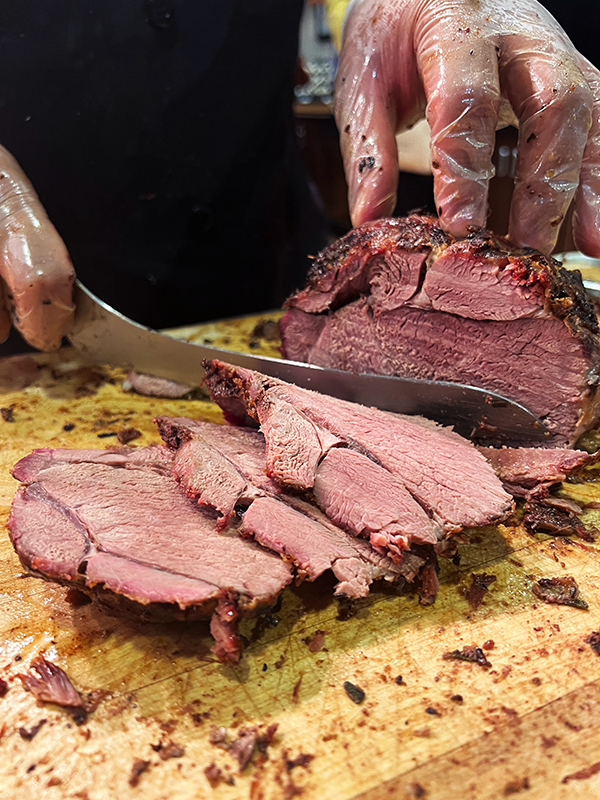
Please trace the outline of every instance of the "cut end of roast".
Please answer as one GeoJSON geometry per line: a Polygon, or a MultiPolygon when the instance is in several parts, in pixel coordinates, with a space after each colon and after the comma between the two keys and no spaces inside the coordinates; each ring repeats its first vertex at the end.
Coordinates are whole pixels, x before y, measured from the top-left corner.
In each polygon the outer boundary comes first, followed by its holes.
{"type": "Polygon", "coordinates": [[[285,358],[346,370],[464,383],[487,389],[515,400],[534,412],[551,430],[555,446],[572,445],[582,433],[594,427],[599,418],[598,377],[600,345],[597,317],[578,274],[562,269],[559,263],[534,251],[511,248],[506,241],[486,232],[476,232],[460,242],[442,232],[436,219],[412,215],[406,218],[381,220],[361,226],[324,250],[314,261],[305,288],[289,298],[280,324],[285,358]]]}

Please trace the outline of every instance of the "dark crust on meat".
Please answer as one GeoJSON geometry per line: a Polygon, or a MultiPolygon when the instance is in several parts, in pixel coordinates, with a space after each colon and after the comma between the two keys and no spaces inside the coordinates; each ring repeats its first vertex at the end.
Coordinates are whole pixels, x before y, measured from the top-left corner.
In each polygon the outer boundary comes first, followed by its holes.
{"type": "MultiPolygon", "coordinates": [[[[341,268],[346,260],[370,254],[374,255],[392,248],[399,248],[416,251],[430,249],[451,243],[451,239],[442,229],[437,219],[431,216],[412,214],[405,218],[388,218],[368,223],[352,230],[344,236],[328,246],[316,256],[307,276],[306,288],[302,290],[303,295],[307,290],[321,291],[320,283],[332,270],[341,268]]],[[[296,292],[284,304],[284,308],[292,308],[295,304],[296,292]]]]}
{"type": "Polygon", "coordinates": [[[545,288],[545,309],[554,316],[564,320],[572,333],[583,340],[586,345],[592,343],[585,340],[592,335],[597,336],[600,332],[597,316],[593,305],[584,288],[580,272],[564,269],[556,259],[546,256],[531,248],[517,248],[511,245],[506,238],[496,236],[488,231],[479,229],[472,232],[466,239],[453,244],[452,249],[460,250],[467,249],[470,254],[497,260],[504,260],[520,269],[514,271],[517,279],[525,285],[532,285],[538,282],[545,288]]]}
{"type": "Polygon", "coordinates": [[[227,422],[237,426],[257,428],[258,416],[246,407],[246,392],[244,382],[236,376],[236,369],[227,364],[215,360],[211,361],[206,360],[201,363],[206,371],[203,383],[208,385],[212,400],[218,404],[222,411],[227,422]],[[253,415],[250,417],[248,411],[253,415]]]}
{"type": "MultiPolygon", "coordinates": [[[[346,294],[336,298],[331,288],[341,276],[345,268],[360,259],[393,249],[430,252],[429,260],[445,253],[464,253],[471,257],[490,259],[501,268],[510,266],[515,281],[522,286],[540,285],[544,291],[544,310],[551,316],[561,319],[571,334],[580,344],[589,364],[585,386],[582,391],[582,400],[578,429],[582,432],[592,427],[600,411],[600,330],[595,309],[586,292],[579,271],[563,269],[558,261],[531,248],[516,248],[505,237],[499,237],[484,229],[474,228],[463,240],[458,240],[443,231],[435,217],[412,214],[405,218],[387,218],[368,223],[353,230],[323,250],[316,258],[309,272],[305,288],[294,293],[283,306],[289,309],[296,307],[302,308],[308,297],[321,294],[325,297],[330,293],[329,307],[320,312],[326,314],[357,298],[346,294]]],[[[357,283],[353,289],[356,296],[369,289],[357,283]]],[[[284,336],[284,355],[286,349],[284,336]]]]}
{"type": "MultiPolygon", "coordinates": [[[[599,335],[600,329],[594,308],[583,286],[580,272],[563,269],[556,259],[546,256],[531,248],[515,248],[505,237],[499,237],[484,229],[474,229],[465,239],[458,241],[442,230],[436,217],[412,214],[405,218],[389,218],[371,222],[354,229],[319,253],[310,268],[304,293],[308,290],[321,291],[320,282],[334,269],[338,270],[346,260],[369,254],[373,255],[393,247],[414,250],[441,248],[446,245],[459,252],[465,249],[469,254],[519,266],[514,276],[526,286],[539,282],[545,287],[546,308],[553,315],[563,319],[573,334],[584,340],[592,334],[599,335]]],[[[296,292],[284,304],[288,309],[295,305],[296,292]]]]}
{"type": "MultiPolygon", "coordinates": [[[[152,603],[144,604],[121,594],[105,589],[104,584],[96,584],[92,587],[86,585],[84,576],[76,580],[71,580],[44,573],[36,570],[18,553],[21,563],[30,575],[57,583],[70,588],[76,588],[94,600],[102,610],[114,616],[124,617],[143,622],[168,623],[174,620],[182,622],[205,621],[210,620],[225,593],[205,601],[201,604],[190,605],[182,609],[174,603],[152,603]]],[[[256,599],[239,595],[234,598],[240,618],[253,618],[267,612],[278,601],[276,596],[267,603],[258,603],[256,599]]]]}

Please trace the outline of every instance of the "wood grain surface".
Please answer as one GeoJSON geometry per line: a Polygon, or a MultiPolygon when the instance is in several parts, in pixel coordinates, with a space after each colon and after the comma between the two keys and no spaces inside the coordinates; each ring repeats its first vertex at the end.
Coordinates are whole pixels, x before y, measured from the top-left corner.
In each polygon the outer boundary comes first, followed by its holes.
{"type": "MultiPolygon", "coordinates": [[[[516,522],[474,531],[471,544],[460,546],[461,564],[443,562],[440,593],[434,606],[422,607],[414,595],[378,591],[348,607],[331,598],[333,582],[328,577],[284,591],[281,607],[263,622],[245,621],[242,630],[249,642],[239,666],[217,664],[209,650],[212,641],[204,624],[151,625],[107,616],[93,604],[76,605],[63,587],[25,576],[4,528],[0,535],[0,675],[9,685],[0,705],[0,799],[7,800],[218,798],[333,800],[396,798],[454,799],[600,797],[600,658],[585,638],[600,627],[600,557],[597,544],[530,535],[516,522]],[[37,703],[17,678],[40,653],[64,669],[81,692],[103,689],[110,693],[81,725],[65,709],[37,703]],[[279,728],[265,757],[258,754],[242,773],[227,750],[209,742],[212,728],[224,726],[231,741],[248,725],[263,729],[275,722],[279,728]],[[590,610],[544,604],[530,590],[535,579],[572,574],[590,610]],[[496,576],[480,607],[473,612],[462,593],[475,571],[496,576]],[[443,659],[446,652],[474,644],[484,646],[491,668],[443,659]],[[204,771],[213,762],[227,779],[212,787],[204,771]],[[343,686],[349,681],[366,693],[362,704],[354,703],[343,686]],[[136,761],[147,764],[136,785],[131,773],[136,761]],[[323,632],[323,648],[310,647],[317,631],[323,632]],[[163,760],[171,741],[181,755],[163,760]]],[[[142,434],[130,447],[159,441],[151,419],[158,413],[220,421],[220,411],[205,399],[163,400],[123,393],[119,371],[83,365],[70,351],[0,362],[0,405],[9,421],[0,416],[0,515],[4,524],[17,483],[8,474],[13,463],[36,447],[104,447],[115,443],[115,436],[97,437],[134,425],[142,434]]],[[[273,354],[277,343],[261,337],[254,318],[186,329],[187,337],[273,354]]],[[[600,501],[600,487],[591,471],[589,483],[565,485],[565,493],[583,502],[600,501]]],[[[600,523],[600,511],[589,510],[583,519],[600,523]]]]}

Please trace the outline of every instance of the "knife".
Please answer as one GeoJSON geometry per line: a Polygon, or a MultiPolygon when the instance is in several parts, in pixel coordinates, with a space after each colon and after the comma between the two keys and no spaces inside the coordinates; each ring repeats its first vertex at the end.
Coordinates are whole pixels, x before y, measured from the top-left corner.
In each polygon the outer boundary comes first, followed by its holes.
{"type": "Polygon", "coordinates": [[[478,440],[539,443],[548,440],[550,433],[534,414],[519,404],[492,392],[475,387],[440,381],[426,381],[395,377],[355,373],[270,357],[238,353],[174,338],[136,323],[102,301],[77,280],[73,291],[76,308],[74,325],[68,338],[77,349],[95,362],[117,366],[199,387],[204,377],[203,360],[217,359],[342,399],[398,413],[420,415],[445,425],[451,425],[461,435],[478,440]]]}

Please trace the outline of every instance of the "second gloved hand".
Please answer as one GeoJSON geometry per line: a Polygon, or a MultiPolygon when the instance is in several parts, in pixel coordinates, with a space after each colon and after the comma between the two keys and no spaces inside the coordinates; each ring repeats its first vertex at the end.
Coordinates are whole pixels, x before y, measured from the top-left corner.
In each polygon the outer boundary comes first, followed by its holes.
{"type": "Polygon", "coordinates": [[[12,155],[5,148],[0,148],[0,343],[7,338],[12,321],[27,341],[36,348],[49,351],[60,347],[62,337],[69,329],[73,316],[72,290],[74,271],[64,243],[49,219],[29,181],[12,155]]]}
{"type": "Polygon", "coordinates": [[[600,73],[574,47],[554,18],[535,0],[352,0],[346,18],[336,88],[336,114],[349,186],[352,221],[356,225],[391,213],[395,204],[398,173],[395,134],[426,114],[431,130],[431,157],[436,205],[443,227],[458,236],[465,235],[469,226],[486,224],[488,183],[493,174],[492,156],[496,129],[516,118],[520,130],[515,188],[511,209],[509,237],[517,244],[551,252],[571,199],[577,191],[573,224],[576,243],[587,255],[600,256],[600,73]]]}

